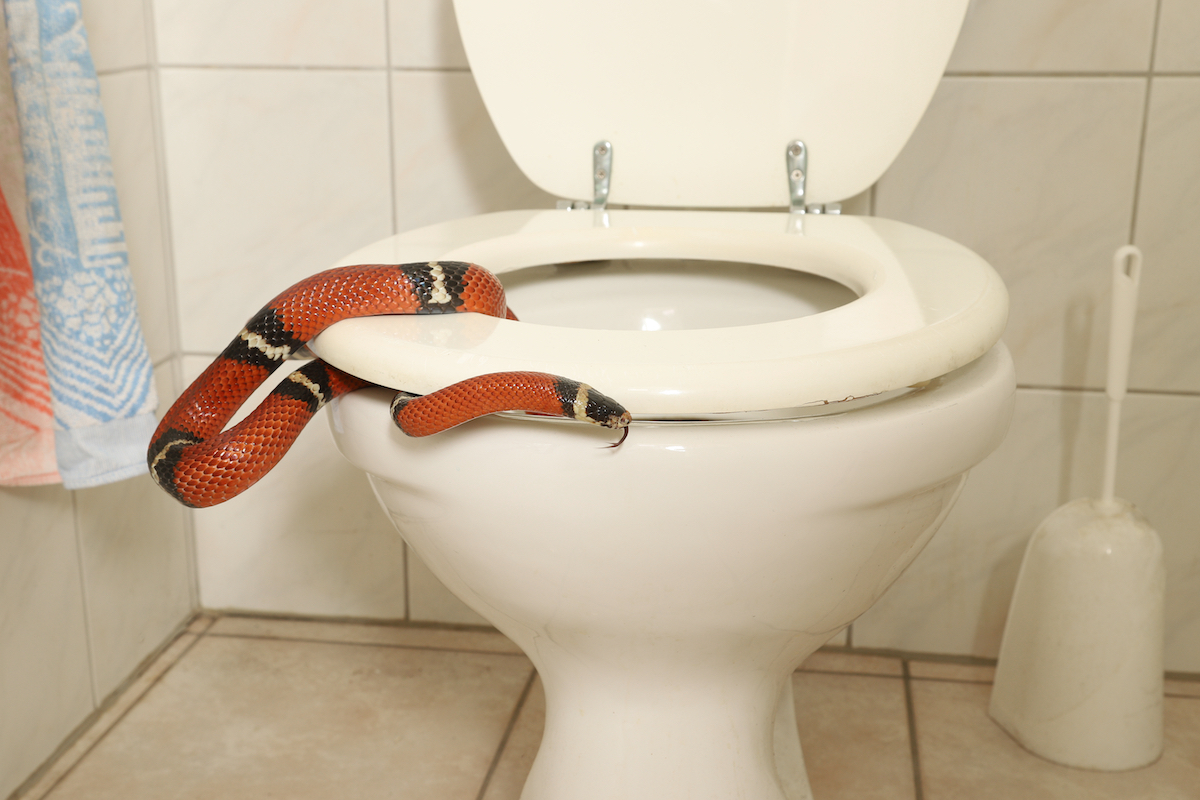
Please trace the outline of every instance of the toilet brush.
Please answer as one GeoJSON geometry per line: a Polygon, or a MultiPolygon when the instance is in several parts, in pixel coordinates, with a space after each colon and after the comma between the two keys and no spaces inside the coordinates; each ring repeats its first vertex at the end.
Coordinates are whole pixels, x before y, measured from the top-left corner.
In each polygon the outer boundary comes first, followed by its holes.
{"type": "Polygon", "coordinates": [[[1112,313],[1106,393],[1109,400],[1102,497],[1075,500],[1057,509],[1040,524],[1028,543],[1015,588],[1002,641],[989,710],[991,717],[1025,748],[1042,757],[1064,765],[1101,770],[1130,770],[1156,761],[1163,749],[1163,620],[1164,570],[1160,538],[1130,502],[1114,497],[1117,444],[1121,403],[1125,395],[1142,257],[1137,247],[1125,246],[1114,254],[1112,313]]]}

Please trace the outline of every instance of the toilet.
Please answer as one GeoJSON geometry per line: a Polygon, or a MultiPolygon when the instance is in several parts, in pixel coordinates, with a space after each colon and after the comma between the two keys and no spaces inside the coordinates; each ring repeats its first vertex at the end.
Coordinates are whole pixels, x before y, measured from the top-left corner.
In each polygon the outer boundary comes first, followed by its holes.
{"type": "Polygon", "coordinates": [[[522,800],[811,798],[794,717],[791,674],[804,659],[870,608],[938,530],[974,467],[1001,443],[1011,416],[1015,387],[1012,362],[1001,340],[1008,298],[999,276],[977,255],[944,237],[900,222],[838,213],[837,202],[862,192],[881,176],[917,125],[947,61],[968,1],[766,0],[754,4],[455,0],[464,46],[489,113],[516,164],[540,187],[564,199],[559,208],[501,212],[442,223],[377,242],[342,259],[341,264],[456,260],[478,262],[499,276],[520,322],[471,314],[361,318],[336,323],[309,345],[321,358],[381,386],[336,399],[329,416],[337,446],[367,477],[400,534],[449,589],[519,645],[538,668],[546,693],[546,728],[522,800]],[[586,382],[628,407],[635,420],[619,448],[612,430],[514,412],[482,418],[429,438],[409,439],[391,424],[387,408],[395,388],[422,394],[478,374],[512,370],[551,372],[586,382]]]}

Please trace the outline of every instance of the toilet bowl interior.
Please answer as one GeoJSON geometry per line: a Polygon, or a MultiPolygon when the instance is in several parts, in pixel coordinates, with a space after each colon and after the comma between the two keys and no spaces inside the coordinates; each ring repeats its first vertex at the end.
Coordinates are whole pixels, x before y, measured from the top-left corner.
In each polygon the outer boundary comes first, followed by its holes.
{"type": "Polygon", "coordinates": [[[608,259],[577,263],[535,265],[501,275],[509,305],[523,322],[549,326],[603,330],[662,331],[736,327],[782,321],[826,312],[856,300],[859,295],[836,281],[801,271],[751,263],[689,259],[608,259]]]}

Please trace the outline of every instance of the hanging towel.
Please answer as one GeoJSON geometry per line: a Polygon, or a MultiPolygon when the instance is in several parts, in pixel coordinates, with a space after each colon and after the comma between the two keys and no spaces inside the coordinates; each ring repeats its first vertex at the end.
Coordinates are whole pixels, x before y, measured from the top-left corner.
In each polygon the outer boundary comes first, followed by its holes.
{"type": "Polygon", "coordinates": [[[56,466],[50,392],[40,346],[39,317],[30,265],[19,233],[4,196],[0,192],[0,485],[14,486],[52,483],[60,481],[56,466]]]}
{"type": "Polygon", "coordinates": [[[41,344],[51,392],[57,467],[66,488],[82,488],[120,480],[146,471],[145,450],[154,428],[157,402],[148,355],[138,320],[123,230],[116,197],[99,88],[82,22],[79,0],[3,0],[9,39],[9,58],[23,149],[32,271],[40,313],[41,344]]]}

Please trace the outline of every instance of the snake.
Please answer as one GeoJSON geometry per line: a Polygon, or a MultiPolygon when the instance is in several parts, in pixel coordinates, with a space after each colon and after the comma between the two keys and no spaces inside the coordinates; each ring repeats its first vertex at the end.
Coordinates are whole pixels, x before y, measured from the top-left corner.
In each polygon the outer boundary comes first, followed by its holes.
{"type": "MultiPolygon", "coordinates": [[[[322,407],[340,395],[376,385],[316,358],[287,375],[246,418],[226,430],[229,421],[256,389],[287,360],[313,356],[306,344],[328,326],[348,318],[395,314],[437,314],[473,312],[516,321],[506,302],[503,287],[495,275],[478,265],[454,260],[403,264],[367,264],[333,268],[308,277],[280,293],[249,320],[239,334],[170,407],[160,421],[147,450],[147,465],[156,484],[185,506],[201,508],[219,504],[246,491],[279,463],[305,426],[322,407]]],[[[544,372],[489,372],[422,395],[400,390],[389,405],[392,421],[406,436],[430,436],[481,416],[508,410],[566,418],[621,431],[618,447],[628,435],[631,415],[621,404],[584,383],[544,372]]]]}

